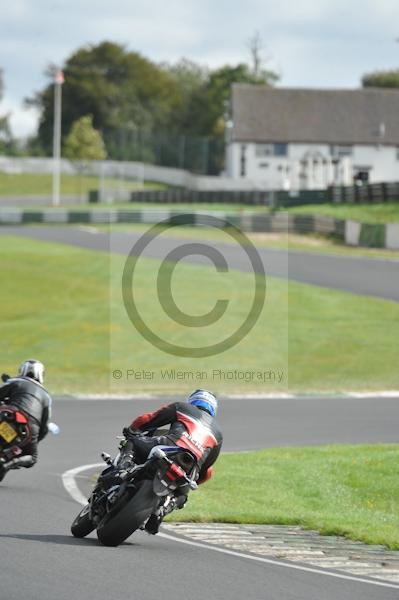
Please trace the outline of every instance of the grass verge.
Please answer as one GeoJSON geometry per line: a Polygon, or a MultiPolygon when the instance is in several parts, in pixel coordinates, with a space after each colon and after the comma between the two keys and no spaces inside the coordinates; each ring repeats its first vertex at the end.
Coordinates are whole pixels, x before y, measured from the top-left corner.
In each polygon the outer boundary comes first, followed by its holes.
{"type": "Polygon", "coordinates": [[[399,550],[399,479],[398,475],[399,445],[334,445],[318,447],[290,448],[277,448],[247,453],[224,454],[218,460],[213,479],[190,496],[190,500],[184,510],[173,513],[169,520],[180,521],[299,525],[329,535],[342,535],[351,539],[376,544],[383,544],[392,549],[399,550]]]}
{"type": "Polygon", "coordinates": [[[393,202],[377,204],[324,204],[320,205],[312,204],[284,209],[296,214],[315,214],[330,216],[339,219],[349,219],[359,221],[365,223],[382,223],[399,222],[399,201],[393,202]]]}
{"type": "MultiPolygon", "coordinates": [[[[0,172],[0,196],[48,195],[52,195],[52,174],[33,174],[25,173],[17,174],[0,172]]],[[[61,179],[60,190],[61,194],[70,195],[82,195],[86,196],[89,190],[98,189],[100,184],[100,177],[92,176],[83,176],[62,174],[61,179]]],[[[120,184],[120,180],[108,178],[104,181],[108,185],[114,185],[117,189],[120,184]]],[[[156,189],[163,189],[168,186],[161,184],[148,182],[144,185],[156,189]]],[[[136,188],[140,185],[136,181],[125,182],[126,186],[132,189],[136,188]]]]}
{"type": "MultiPolygon", "coordinates": [[[[35,356],[48,364],[48,388],[55,393],[67,392],[106,393],[111,390],[115,393],[186,393],[187,389],[203,384],[218,392],[257,392],[284,391],[287,385],[286,370],[289,365],[289,390],[294,391],[326,391],[398,389],[397,342],[399,335],[399,307],[398,303],[300,284],[269,278],[266,304],[256,325],[249,335],[229,351],[208,358],[194,359],[170,356],[148,343],[129,322],[120,297],[120,276],[124,262],[122,257],[113,254],[111,266],[107,254],[58,244],[53,244],[16,237],[0,236],[0,254],[2,258],[2,277],[0,303],[2,318],[2,368],[12,373],[26,356],[35,356]],[[211,379],[213,370],[262,371],[279,368],[285,371],[283,382],[211,379]],[[150,380],[124,377],[114,381],[110,376],[114,369],[152,370],[156,375],[150,380]],[[207,378],[203,380],[161,378],[161,370],[179,369],[191,372],[205,372],[207,378]]],[[[190,314],[204,314],[214,306],[215,298],[226,297],[231,301],[229,309],[214,329],[204,328],[204,332],[187,331],[166,318],[157,298],[155,287],[160,261],[145,258],[139,262],[135,282],[138,305],[146,321],[164,338],[190,344],[223,334],[241,323],[253,298],[253,276],[235,271],[220,275],[212,268],[181,263],[176,267],[173,282],[177,305],[190,314]]]]}
{"type": "MultiPolygon", "coordinates": [[[[210,211],[221,212],[230,214],[244,211],[247,213],[255,213],[259,212],[264,213],[267,209],[263,206],[254,206],[242,204],[237,204],[231,205],[219,203],[164,203],[142,202],[85,203],[77,204],[66,204],[62,207],[62,197],[61,200],[61,208],[73,211],[76,210],[102,210],[106,211],[113,210],[136,211],[157,210],[162,212],[167,211],[191,213],[197,211],[210,211]]],[[[24,210],[37,210],[38,206],[31,206],[20,207],[24,210]]],[[[152,184],[148,182],[144,186],[152,188],[152,184]]]]}

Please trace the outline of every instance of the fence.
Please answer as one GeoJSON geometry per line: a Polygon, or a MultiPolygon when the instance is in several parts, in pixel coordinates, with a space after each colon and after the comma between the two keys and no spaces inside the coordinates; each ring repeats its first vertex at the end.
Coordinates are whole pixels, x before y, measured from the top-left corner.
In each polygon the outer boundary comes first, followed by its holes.
{"type": "Polygon", "coordinates": [[[215,189],[203,190],[177,189],[170,190],[137,190],[131,192],[130,197],[130,202],[145,203],[211,203],[234,204],[259,205],[268,205],[276,208],[293,206],[297,206],[305,204],[321,204],[329,201],[328,196],[325,191],[315,190],[304,190],[294,194],[285,191],[247,190],[219,190],[215,189]]]}
{"type": "MultiPolygon", "coordinates": [[[[138,162],[116,161],[91,161],[87,166],[87,173],[100,178],[105,169],[108,177],[119,178],[122,170],[125,177],[138,181],[151,181],[158,182],[168,185],[201,190],[256,190],[260,188],[258,183],[249,179],[234,179],[229,177],[197,175],[183,169],[160,166],[138,162]]],[[[43,157],[10,157],[0,155],[0,171],[11,174],[28,173],[44,173],[51,174],[53,170],[53,159],[43,157]]],[[[70,160],[61,159],[61,172],[70,175],[76,174],[76,170],[70,160]]]]}
{"type": "Polygon", "coordinates": [[[225,143],[223,139],[176,134],[171,134],[123,128],[118,130],[103,130],[103,136],[108,155],[112,160],[125,161],[138,161],[150,164],[187,170],[193,173],[207,175],[217,175],[224,169],[225,143]]]}
{"type": "Polygon", "coordinates": [[[145,203],[218,203],[234,204],[263,205],[270,204],[273,198],[272,192],[268,192],[259,190],[252,191],[244,190],[231,191],[225,190],[208,190],[170,189],[164,190],[137,190],[131,192],[130,197],[130,202],[145,203]]]}
{"type": "Polygon", "coordinates": [[[366,184],[350,186],[334,186],[329,189],[328,193],[329,201],[336,203],[380,203],[392,201],[399,201],[399,182],[393,182],[391,183],[382,183],[366,184]]]}

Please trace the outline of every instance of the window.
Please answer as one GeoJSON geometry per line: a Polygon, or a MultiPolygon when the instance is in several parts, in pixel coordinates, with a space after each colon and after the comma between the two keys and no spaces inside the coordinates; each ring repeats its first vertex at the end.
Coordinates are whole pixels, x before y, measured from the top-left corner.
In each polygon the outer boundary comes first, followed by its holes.
{"type": "Polygon", "coordinates": [[[330,152],[332,157],[337,157],[352,156],[353,152],[353,147],[350,145],[333,145],[331,146],[330,147],[330,152]]]}
{"type": "Polygon", "coordinates": [[[245,177],[246,175],[246,147],[245,145],[241,145],[240,164],[240,175],[241,177],[245,177]]]}
{"type": "Polygon", "coordinates": [[[275,143],[274,145],[273,143],[274,151],[274,156],[287,156],[287,144],[283,143],[275,143]]]}
{"type": "Polygon", "coordinates": [[[355,172],[354,176],[354,180],[356,184],[368,183],[369,181],[369,174],[370,168],[365,167],[367,168],[363,169],[359,169],[355,172]]]}
{"type": "Polygon", "coordinates": [[[271,144],[256,144],[256,156],[259,157],[263,157],[272,156],[273,154],[273,148],[271,144]]]}
{"type": "Polygon", "coordinates": [[[281,157],[283,156],[287,156],[287,144],[281,143],[274,143],[272,144],[256,144],[256,156],[261,158],[262,157],[277,156],[281,157]]]}

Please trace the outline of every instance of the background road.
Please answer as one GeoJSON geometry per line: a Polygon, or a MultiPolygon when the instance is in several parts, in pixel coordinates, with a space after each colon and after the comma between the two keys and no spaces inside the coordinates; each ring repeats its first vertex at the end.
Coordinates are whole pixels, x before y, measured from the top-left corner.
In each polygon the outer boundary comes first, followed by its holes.
{"type": "MultiPolygon", "coordinates": [[[[82,600],[123,600],[127,597],[172,600],[183,594],[192,600],[200,600],[209,595],[216,599],[245,600],[386,600],[398,599],[398,590],[279,567],[183,545],[179,543],[139,532],[117,549],[99,547],[94,534],[83,540],[76,540],[69,535],[69,526],[79,507],[66,492],[61,483],[62,472],[80,465],[99,462],[99,450],[114,452],[116,445],[115,435],[136,415],[160,405],[157,400],[111,401],[90,401],[59,399],[54,404],[54,419],[62,426],[60,437],[46,439],[41,446],[40,461],[34,469],[10,473],[0,487],[0,510],[1,518],[0,547],[2,567],[0,599],[19,600],[25,597],[31,600],[82,600]]],[[[324,442],[396,441],[399,421],[399,405],[394,399],[377,399],[226,400],[221,403],[220,420],[226,437],[225,450],[244,449],[290,444],[310,444],[324,442]]]]}
{"type": "MultiPolygon", "coordinates": [[[[315,397],[299,399],[272,398],[268,399],[220,399],[218,417],[224,433],[223,451],[253,450],[270,447],[313,445],[332,443],[397,443],[399,427],[399,398],[329,398],[319,399],[315,397]]],[[[73,435],[77,443],[84,440],[85,455],[91,456],[88,462],[98,462],[99,451],[103,449],[111,453],[116,435],[120,435],[123,427],[128,425],[136,415],[156,409],[160,404],[176,401],[175,397],[163,397],[162,402],[156,399],[149,400],[143,399],[118,401],[92,400],[85,401],[66,399],[60,399],[56,401],[54,410],[56,421],[60,421],[64,431],[69,436],[73,435]],[[96,427],[91,428],[86,425],[94,420],[96,427]],[[102,433],[97,433],[100,426],[102,433]]],[[[73,467],[85,462],[77,463],[73,467]]]]}
{"type": "MultiPolygon", "coordinates": [[[[290,279],[296,281],[349,292],[399,301],[399,261],[395,261],[357,257],[335,256],[323,254],[262,248],[258,249],[267,275],[290,279]]],[[[89,233],[90,229],[95,232],[95,228],[78,228],[70,226],[32,227],[1,227],[0,233],[25,236],[36,239],[69,244],[95,250],[111,251],[127,255],[135,243],[144,234],[137,232],[128,232],[114,231],[111,237],[105,232],[89,233]]],[[[142,254],[147,257],[161,259],[175,247],[195,241],[204,243],[203,238],[177,238],[161,235],[153,241],[142,254]]],[[[242,249],[234,244],[224,244],[206,240],[205,243],[220,250],[231,268],[246,271],[252,270],[249,262],[242,249]]],[[[194,263],[209,264],[209,260],[194,256],[185,260],[194,263]]]]}

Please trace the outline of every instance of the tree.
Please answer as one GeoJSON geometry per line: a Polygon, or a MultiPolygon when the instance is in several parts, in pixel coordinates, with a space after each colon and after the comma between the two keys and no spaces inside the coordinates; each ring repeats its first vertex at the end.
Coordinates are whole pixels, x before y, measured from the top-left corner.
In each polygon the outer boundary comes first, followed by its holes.
{"type": "MultiPolygon", "coordinates": [[[[93,127],[101,131],[109,154],[112,158],[138,160],[153,157],[161,164],[172,166],[185,164],[192,168],[193,161],[185,158],[200,156],[201,170],[207,162],[208,146],[213,143],[213,148],[217,148],[215,160],[211,159],[211,173],[219,172],[223,166],[224,123],[227,116],[232,83],[245,83],[265,85],[272,85],[279,79],[275,72],[263,69],[260,51],[260,40],[259,35],[254,42],[253,51],[256,55],[256,69],[245,64],[229,65],[212,70],[184,58],[174,64],[156,64],[135,52],[128,52],[123,46],[110,42],[80,48],[69,57],[63,67],[65,82],[63,86],[62,132],[64,141],[74,122],[86,115],[93,115],[93,127]]],[[[54,87],[52,82],[41,92],[26,102],[38,107],[41,112],[38,136],[38,143],[50,154],[52,146],[54,87]]],[[[47,71],[50,77],[54,71],[54,66],[47,71]]]]}
{"type": "MultiPolygon", "coordinates": [[[[171,113],[179,107],[180,97],[174,78],[154,63],[135,52],[128,52],[124,46],[107,41],[99,44],[80,48],[68,58],[63,68],[65,79],[63,89],[62,131],[65,139],[74,121],[87,114],[92,114],[94,127],[102,131],[113,130],[127,126],[144,129],[163,128],[168,123],[171,113]]],[[[50,153],[52,140],[54,86],[51,82],[45,89],[26,101],[28,105],[35,105],[41,112],[38,135],[43,146],[50,153]]],[[[55,67],[50,67],[47,72],[50,77],[55,67]]]]}
{"type": "Polygon", "coordinates": [[[72,126],[64,144],[64,156],[72,161],[79,175],[79,182],[80,196],[83,197],[83,193],[82,176],[88,169],[91,160],[104,160],[106,156],[105,148],[101,134],[93,128],[93,119],[92,115],[86,115],[77,120],[72,126]]]}
{"type": "Polygon", "coordinates": [[[225,66],[211,72],[207,81],[192,97],[188,112],[190,119],[188,129],[191,134],[212,137],[217,148],[209,165],[210,173],[218,173],[224,168],[224,149],[223,144],[224,138],[225,122],[228,118],[232,83],[245,83],[259,85],[272,85],[278,78],[277,74],[269,72],[256,77],[246,64],[240,64],[236,66],[225,66]]]}
{"type": "MultiPolygon", "coordinates": [[[[10,127],[9,122],[9,113],[4,115],[0,116],[0,152],[7,152],[11,149],[13,145],[13,141],[10,127]]],[[[0,103],[2,99],[4,91],[3,72],[0,68],[0,103]]]]}
{"type": "Polygon", "coordinates": [[[86,162],[92,160],[105,160],[106,154],[103,140],[100,132],[94,129],[93,124],[93,119],[92,115],[86,115],[77,120],[72,126],[64,144],[64,156],[69,159],[75,161],[86,162]]]}
{"type": "Polygon", "coordinates": [[[161,63],[161,67],[170,74],[175,81],[180,98],[179,99],[178,109],[171,116],[171,120],[168,127],[168,131],[173,131],[177,133],[184,133],[190,131],[191,127],[190,108],[193,97],[200,92],[201,88],[207,83],[210,73],[209,69],[183,57],[176,64],[161,63]]]}
{"type": "Polygon", "coordinates": [[[258,31],[255,31],[254,33],[248,41],[248,46],[250,54],[252,65],[252,72],[255,77],[259,77],[261,73],[261,66],[263,61],[261,55],[263,44],[262,40],[258,31]]]}
{"type": "Polygon", "coordinates": [[[181,93],[185,96],[189,96],[194,92],[202,85],[206,82],[209,76],[209,70],[206,66],[202,66],[186,58],[183,58],[174,64],[162,63],[160,65],[164,70],[169,72],[175,79],[181,93]]]}
{"type": "Polygon", "coordinates": [[[274,84],[278,77],[275,73],[262,74],[261,76],[255,76],[246,64],[240,64],[236,66],[228,66],[222,67],[211,72],[207,81],[202,87],[194,96],[190,107],[191,125],[191,131],[203,135],[214,135],[220,131],[220,120],[224,118],[228,109],[228,103],[230,99],[231,87],[233,83],[246,83],[260,85],[270,85],[274,84]]]}
{"type": "Polygon", "coordinates": [[[278,81],[279,77],[274,71],[266,69],[263,65],[270,59],[262,57],[262,52],[264,48],[264,44],[259,31],[255,31],[252,36],[248,40],[247,45],[250,55],[250,64],[251,72],[255,79],[255,83],[264,80],[268,85],[272,85],[278,81]]]}
{"type": "Polygon", "coordinates": [[[395,88],[399,88],[399,69],[397,70],[393,70],[379,71],[373,72],[366,74],[362,77],[362,83],[363,87],[395,88]]]}

